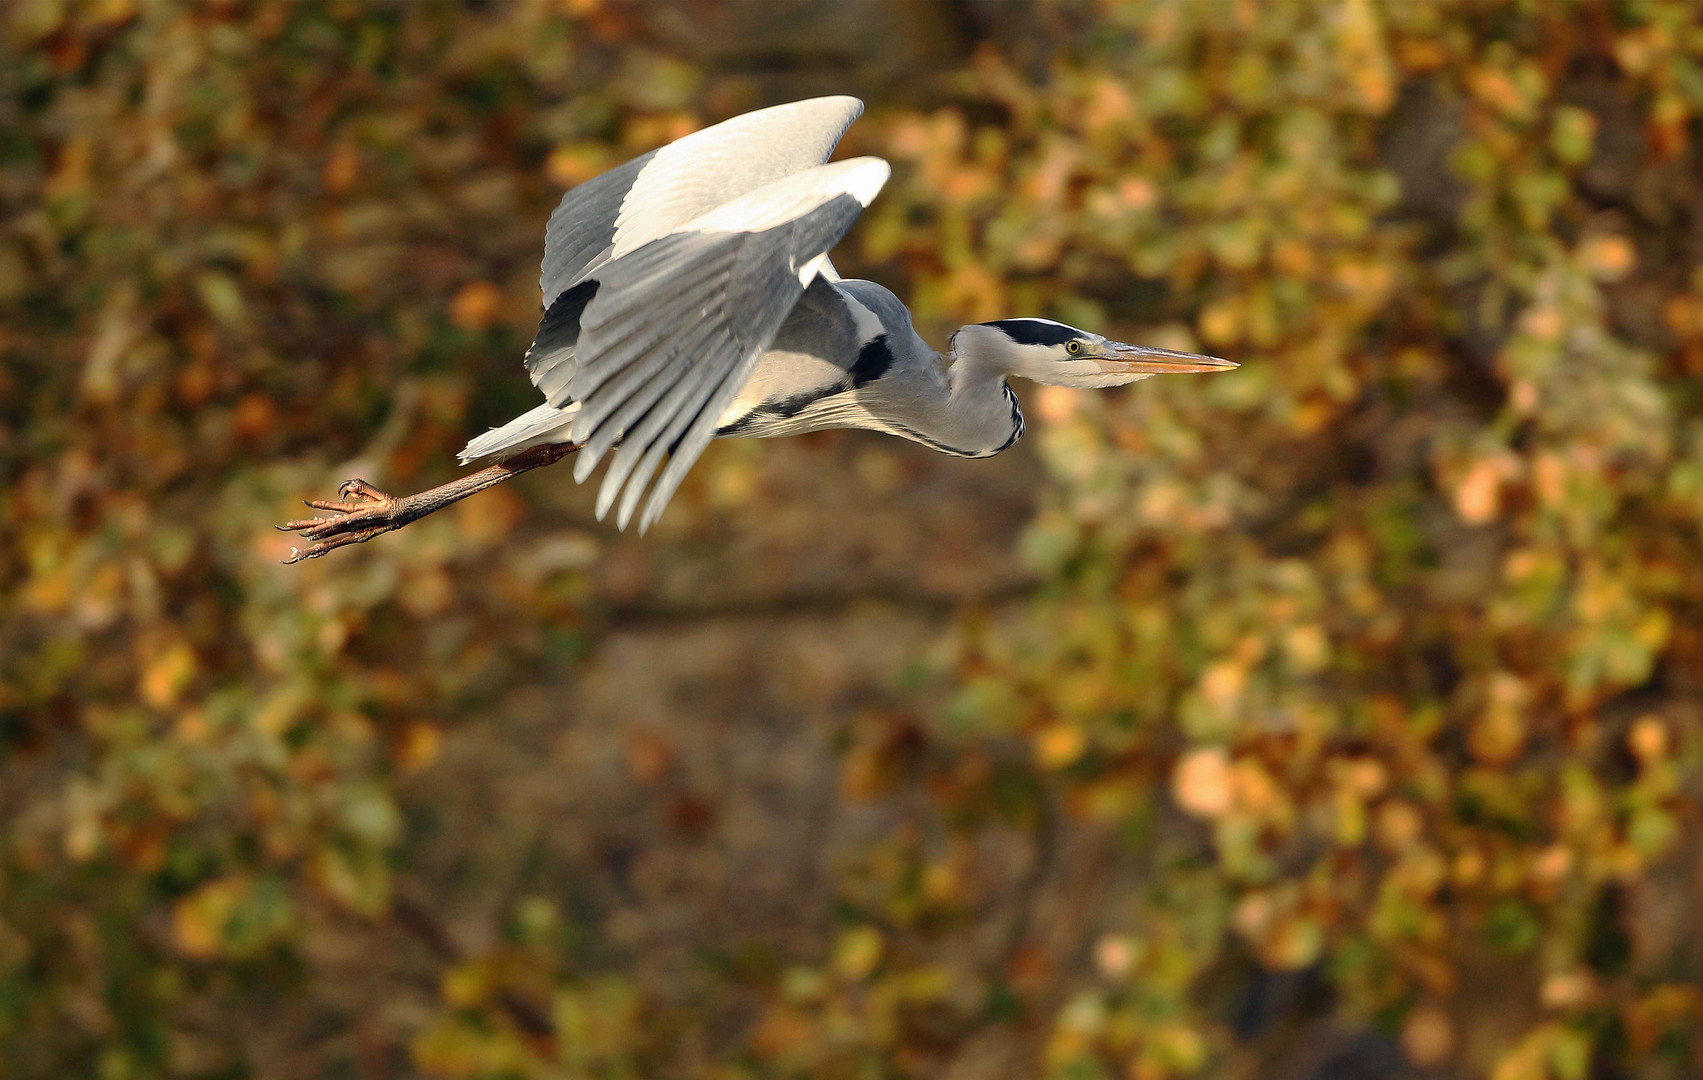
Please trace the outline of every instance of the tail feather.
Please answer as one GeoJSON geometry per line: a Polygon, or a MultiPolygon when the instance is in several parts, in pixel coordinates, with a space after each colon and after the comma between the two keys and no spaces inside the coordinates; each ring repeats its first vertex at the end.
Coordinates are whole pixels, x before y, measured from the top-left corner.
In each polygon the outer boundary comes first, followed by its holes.
{"type": "Polygon", "coordinates": [[[572,402],[560,408],[545,403],[500,427],[492,429],[470,441],[457,456],[463,465],[478,458],[510,454],[544,443],[569,441],[568,430],[580,408],[579,403],[572,402]]]}

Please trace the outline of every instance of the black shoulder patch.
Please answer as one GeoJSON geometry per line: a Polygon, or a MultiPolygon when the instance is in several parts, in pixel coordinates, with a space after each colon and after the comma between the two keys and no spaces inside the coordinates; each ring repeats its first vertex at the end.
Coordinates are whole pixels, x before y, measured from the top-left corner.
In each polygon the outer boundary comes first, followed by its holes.
{"type": "Polygon", "coordinates": [[[1082,331],[1052,321],[1033,319],[1007,319],[982,324],[998,328],[1016,344],[1039,345],[1061,345],[1085,336],[1082,331]]]}
{"type": "Polygon", "coordinates": [[[542,319],[534,341],[527,351],[524,361],[532,381],[548,396],[563,385],[572,370],[580,331],[580,321],[586,307],[599,291],[599,281],[589,280],[561,293],[549,307],[542,319]]]}
{"type": "Polygon", "coordinates": [[[577,344],[580,320],[584,310],[597,293],[600,283],[595,280],[589,280],[563,292],[550,306],[542,317],[533,347],[540,352],[577,344]]]}
{"type": "Polygon", "coordinates": [[[862,346],[856,360],[848,372],[853,390],[860,388],[882,377],[893,367],[894,360],[886,334],[880,334],[862,346]]]}

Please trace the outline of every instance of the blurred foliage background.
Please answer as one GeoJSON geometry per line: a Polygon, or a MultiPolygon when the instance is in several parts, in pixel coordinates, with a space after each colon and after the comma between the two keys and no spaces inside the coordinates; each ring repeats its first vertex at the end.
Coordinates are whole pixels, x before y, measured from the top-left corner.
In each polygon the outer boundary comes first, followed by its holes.
{"type": "Polygon", "coordinates": [[[1676,1078],[1703,1075],[1703,819],[1703,16],[1688,0],[1236,0],[379,4],[15,0],[0,21],[0,1077],[445,1077],[1676,1078]],[[1239,373],[1088,393],[1021,387],[1032,436],[993,462],[962,462],[861,432],[715,446],[644,541],[598,526],[564,470],[541,471],[370,545],[289,569],[274,524],[353,474],[399,491],[446,480],[463,440],[533,404],[519,360],[536,322],[542,225],[563,188],[705,123],[775,101],[838,91],[870,101],[845,150],[892,159],[895,178],[835,259],[905,296],[936,343],[960,323],[1026,313],[1243,360],[1239,373]]]}

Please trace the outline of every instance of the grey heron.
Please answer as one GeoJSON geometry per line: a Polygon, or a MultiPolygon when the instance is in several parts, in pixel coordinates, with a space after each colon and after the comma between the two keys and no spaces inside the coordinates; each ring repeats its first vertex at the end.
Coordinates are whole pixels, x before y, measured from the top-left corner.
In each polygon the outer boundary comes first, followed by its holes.
{"type": "Polygon", "coordinates": [[[544,315],[524,363],[544,403],[467,444],[459,460],[496,459],[489,468],[415,495],[395,499],[359,479],[343,483],[338,500],[307,503],[332,515],[279,525],[311,543],[290,553],[289,563],[371,539],[508,478],[576,453],[576,483],[609,459],[595,505],[600,521],[612,508],[623,531],[637,513],[640,533],[654,523],[707,443],[717,437],[774,437],[831,428],[862,428],[893,434],[960,458],[991,458],[1023,435],[1024,418],[1008,378],[1067,387],[1111,387],[1166,373],[1220,371],[1238,366],[1222,359],[1122,343],[1045,318],[1012,318],[961,327],[942,356],[921,339],[904,304],[880,284],[838,276],[828,254],[882,188],[890,166],[875,156],[828,162],[835,145],[864,108],[856,98],[835,95],[761,109],[697,131],[569,190],[548,221],[541,277],[544,315]]]}

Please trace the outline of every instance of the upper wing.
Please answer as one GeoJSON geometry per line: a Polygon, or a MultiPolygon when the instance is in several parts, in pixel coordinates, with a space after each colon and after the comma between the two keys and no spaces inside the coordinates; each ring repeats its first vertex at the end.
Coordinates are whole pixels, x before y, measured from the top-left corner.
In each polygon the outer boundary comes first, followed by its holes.
{"type": "Polygon", "coordinates": [[[651,493],[640,522],[641,532],[654,521],[714,433],[719,419],[836,243],[880,190],[890,170],[877,158],[858,158],[813,168],[771,183],[711,209],[628,250],[618,250],[586,270],[552,305],[527,363],[551,404],[582,403],[569,432],[574,441],[584,443],[574,474],[582,482],[607,451],[619,444],[599,492],[596,511],[601,519],[624,488],[616,521],[624,528],[665,455],[671,458],[651,493]]]}
{"type": "Polygon", "coordinates": [[[541,277],[544,307],[548,310],[564,292],[600,263],[634,250],[709,211],[772,182],[824,163],[847,128],[862,113],[862,103],[854,97],[836,96],[794,102],[751,112],[686,136],[566,192],[551,218],[547,230],[541,277]]]}

